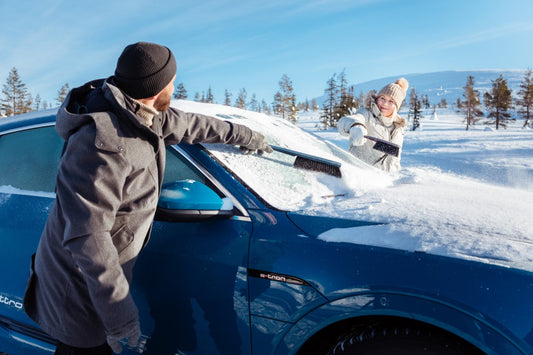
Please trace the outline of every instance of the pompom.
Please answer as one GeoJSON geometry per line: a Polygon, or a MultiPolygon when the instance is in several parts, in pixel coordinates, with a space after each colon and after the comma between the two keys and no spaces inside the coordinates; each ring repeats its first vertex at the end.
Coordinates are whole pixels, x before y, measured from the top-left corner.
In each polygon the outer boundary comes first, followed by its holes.
{"type": "Polygon", "coordinates": [[[397,83],[403,90],[407,91],[409,85],[408,81],[404,78],[402,77],[396,81],[396,85],[397,83]]]}

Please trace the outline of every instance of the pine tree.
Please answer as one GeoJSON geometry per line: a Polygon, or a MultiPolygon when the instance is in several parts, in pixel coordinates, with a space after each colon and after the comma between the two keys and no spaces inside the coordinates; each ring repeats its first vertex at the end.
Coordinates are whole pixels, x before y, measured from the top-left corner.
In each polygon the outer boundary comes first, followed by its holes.
{"type": "Polygon", "coordinates": [[[465,115],[466,126],[466,130],[469,130],[470,126],[475,124],[479,121],[483,114],[479,107],[480,103],[479,92],[474,89],[474,76],[468,76],[466,85],[464,88],[464,94],[463,92],[464,101],[462,101],[461,109],[465,115]]]}
{"type": "Polygon", "coordinates": [[[32,103],[31,96],[28,92],[25,84],[21,80],[19,76],[18,71],[14,66],[10,72],[4,85],[2,92],[4,96],[1,101],[1,109],[5,116],[12,116],[32,111],[32,103]]]}
{"type": "Polygon", "coordinates": [[[326,99],[323,104],[322,112],[321,117],[321,122],[324,126],[325,129],[336,126],[337,120],[335,110],[338,104],[337,97],[338,93],[338,89],[335,77],[337,77],[335,73],[327,82],[327,88],[325,89],[326,99]]]}
{"type": "Polygon", "coordinates": [[[250,110],[257,112],[260,112],[260,108],[256,97],[256,94],[254,93],[251,98],[249,104],[250,110]]]}
{"type": "Polygon", "coordinates": [[[409,114],[413,119],[412,131],[416,131],[415,130],[420,127],[420,119],[423,117],[421,113],[422,104],[420,99],[419,99],[414,87],[411,89],[410,96],[410,101],[409,110],[410,108],[409,114]]]}
{"type": "Polygon", "coordinates": [[[224,104],[227,106],[231,106],[231,98],[232,94],[226,89],[225,90],[225,99],[224,104]]]}
{"type": "Polygon", "coordinates": [[[179,99],[183,100],[187,99],[188,95],[183,83],[181,82],[180,82],[177,87],[173,95],[174,99],[181,100],[179,99]]]}
{"type": "Polygon", "coordinates": [[[320,108],[320,107],[317,102],[316,98],[313,98],[311,104],[311,110],[314,111],[319,110],[320,108]]]}
{"type": "Polygon", "coordinates": [[[270,108],[265,100],[263,99],[261,103],[261,111],[266,114],[269,115],[271,114],[271,112],[270,108]]]}
{"type": "Polygon", "coordinates": [[[209,103],[214,103],[214,97],[212,93],[211,87],[209,87],[208,90],[206,98],[206,102],[209,103]]]}
{"type": "Polygon", "coordinates": [[[492,81],[492,88],[490,92],[486,92],[484,96],[485,101],[485,105],[489,110],[488,118],[494,118],[494,120],[485,122],[488,125],[495,124],[497,130],[501,126],[506,128],[508,120],[510,119],[510,112],[508,111],[512,106],[512,101],[511,90],[507,87],[507,82],[501,74],[496,80],[492,81]]]}
{"type": "Polygon", "coordinates": [[[285,118],[294,123],[297,121],[298,115],[298,109],[296,105],[296,98],[294,92],[292,81],[290,79],[287,74],[283,74],[278,84],[280,89],[276,95],[275,102],[279,99],[277,107],[279,111],[278,113],[285,119],[285,118]]]}
{"type": "Polygon", "coordinates": [[[63,103],[67,96],[69,91],[70,91],[70,88],[68,83],[66,83],[58,90],[58,94],[57,101],[60,106],[63,103]]]}
{"type": "Polygon", "coordinates": [[[519,95],[516,101],[516,103],[519,108],[518,112],[524,119],[524,123],[523,127],[527,127],[529,125],[533,126],[533,122],[530,123],[533,113],[533,85],[532,70],[528,69],[525,74],[524,79],[521,83],[520,86],[521,89],[518,94],[519,95]]]}
{"type": "Polygon", "coordinates": [[[246,105],[247,93],[245,88],[243,88],[240,90],[235,103],[235,107],[242,108],[240,109],[245,109],[246,107],[246,105]]]}
{"type": "Polygon", "coordinates": [[[281,92],[278,91],[274,96],[274,99],[272,105],[273,110],[274,114],[279,115],[280,115],[284,114],[283,109],[283,103],[282,96],[281,92]]]}
{"type": "Polygon", "coordinates": [[[39,94],[37,94],[33,102],[33,107],[35,111],[39,111],[41,103],[41,98],[39,94]]]}

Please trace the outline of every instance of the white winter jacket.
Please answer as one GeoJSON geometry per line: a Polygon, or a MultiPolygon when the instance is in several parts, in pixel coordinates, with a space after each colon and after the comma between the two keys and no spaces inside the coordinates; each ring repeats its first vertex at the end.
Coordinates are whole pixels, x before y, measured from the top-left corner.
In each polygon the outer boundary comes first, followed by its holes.
{"type": "Polygon", "coordinates": [[[349,151],[356,157],[369,164],[380,168],[383,170],[392,172],[400,170],[401,148],[403,144],[403,138],[405,129],[404,124],[394,124],[394,121],[405,122],[396,112],[392,117],[384,117],[381,113],[374,99],[374,95],[370,92],[365,99],[365,108],[360,108],[353,115],[345,116],[339,119],[337,126],[338,131],[343,135],[349,136],[350,128],[356,124],[361,124],[366,128],[368,135],[389,141],[400,146],[400,151],[398,157],[391,156],[380,151],[373,149],[375,142],[367,139],[363,145],[359,146],[350,146],[349,151]]]}

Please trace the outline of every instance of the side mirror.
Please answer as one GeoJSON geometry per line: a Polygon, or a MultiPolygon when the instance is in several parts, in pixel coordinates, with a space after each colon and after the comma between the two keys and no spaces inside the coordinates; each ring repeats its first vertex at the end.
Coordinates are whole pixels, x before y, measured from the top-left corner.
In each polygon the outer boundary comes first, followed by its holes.
{"type": "Polygon", "coordinates": [[[227,218],[233,216],[233,202],[228,198],[221,198],[211,189],[202,183],[194,180],[182,180],[169,183],[163,185],[156,214],[156,220],[167,221],[192,222],[212,218],[227,218]]]}

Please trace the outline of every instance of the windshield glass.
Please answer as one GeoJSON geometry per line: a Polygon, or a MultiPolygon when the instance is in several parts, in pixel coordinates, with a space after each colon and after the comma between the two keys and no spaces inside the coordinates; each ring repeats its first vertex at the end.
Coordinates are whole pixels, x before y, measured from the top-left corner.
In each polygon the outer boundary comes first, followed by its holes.
{"type": "MultiPolygon", "coordinates": [[[[240,153],[238,147],[216,144],[205,144],[204,146],[221,162],[248,185],[255,193],[273,207],[284,210],[300,210],[319,204],[331,203],[332,198],[348,198],[375,186],[381,187],[390,185],[392,180],[389,175],[367,165],[333,144],[311,135],[285,120],[251,112],[241,112],[237,114],[228,113],[224,114],[217,113],[213,115],[218,118],[245,125],[265,135],[270,144],[304,153],[311,156],[341,163],[341,178],[323,172],[295,167],[295,156],[277,151],[269,154],[257,155],[247,155],[240,153]]],[[[316,164],[311,162],[311,166],[317,168],[316,164]]],[[[337,169],[332,167],[329,171],[337,169]]]]}

